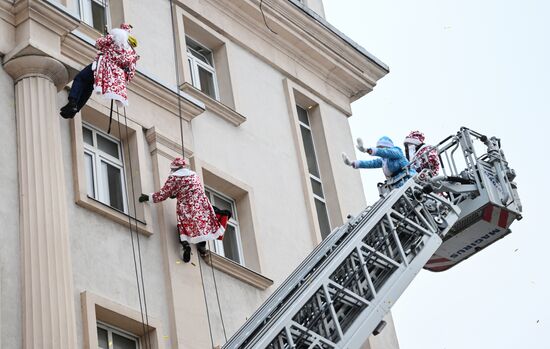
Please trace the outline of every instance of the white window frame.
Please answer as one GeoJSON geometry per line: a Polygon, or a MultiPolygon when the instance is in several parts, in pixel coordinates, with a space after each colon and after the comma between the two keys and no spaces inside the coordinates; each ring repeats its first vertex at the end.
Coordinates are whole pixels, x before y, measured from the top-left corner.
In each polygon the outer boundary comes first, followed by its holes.
{"type": "MultiPolygon", "coordinates": [[[[313,131],[311,126],[301,121],[298,116],[299,127],[303,127],[310,131],[312,137],[313,151],[317,167],[317,171],[319,172],[319,177],[316,176],[310,173],[309,168],[307,170],[310,180],[312,179],[320,184],[323,197],[316,194],[312,186],[309,182],[314,200],[318,200],[325,205],[326,213],[329,225],[332,226],[330,220],[330,215],[328,214],[328,210],[327,203],[324,197],[325,192],[322,180],[320,177],[320,172],[319,163],[316,152],[315,140],[313,136],[313,131]]],[[[311,124],[311,121],[309,117],[309,112],[307,108],[304,108],[299,105],[295,106],[304,110],[308,119],[309,124],[311,124]]],[[[300,131],[300,135],[303,139],[303,136],[300,131]]],[[[307,151],[304,146],[304,153],[307,151]]],[[[305,154],[306,158],[307,163],[307,154],[305,154]]],[[[315,213],[317,216],[317,212],[315,209],[315,213]]],[[[302,138],[302,143],[304,142],[302,138]]],[[[308,166],[306,163],[306,167],[308,166]]],[[[317,220],[319,221],[319,217],[317,220]]],[[[330,232],[326,233],[329,234],[330,232]]],[[[323,234],[323,232],[320,233],[323,234]]]]}
{"type": "MultiPolygon", "coordinates": [[[[121,141],[103,132],[91,125],[83,122],[82,127],[92,131],[93,146],[87,143],[83,140],[84,153],[90,155],[92,158],[92,178],[94,186],[94,194],[91,198],[101,202],[117,211],[118,209],[110,205],[109,194],[107,184],[101,173],[101,163],[104,162],[120,170],[123,209],[123,213],[128,214],[128,207],[127,203],[125,169],[123,155],[123,146],[121,141]],[[99,149],[97,141],[97,134],[99,133],[103,137],[117,144],[118,145],[119,159],[116,158],[106,153],[99,149]]],[[[86,172],[87,182],[90,174],[86,172]]]]}
{"type": "MultiPolygon", "coordinates": [[[[227,225],[230,225],[234,228],[235,232],[236,243],[238,252],[239,261],[233,261],[241,265],[245,265],[244,255],[242,247],[242,244],[238,219],[235,200],[209,187],[205,187],[205,192],[210,202],[214,206],[216,207],[215,196],[217,196],[231,204],[232,213],[232,217],[228,221],[227,225]]],[[[225,256],[223,241],[217,240],[213,240],[214,252],[221,256],[230,259],[225,256]]]]}
{"type": "Polygon", "coordinates": [[[202,91],[200,82],[199,73],[199,67],[203,68],[203,69],[212,74],[213,79],[214,91],[214,96],[209,96],[215,100],[219,100],[219,95],[217,77],[214,62],[213,52],[204,45],[196,40],[189,37],[185,38],[189,40],[200,46],[205,50],[209,51],[212,56],[212,65],[210,65],[197,58],[193,53],[194,52],[199,55],[204,55],[191,48],[187,44],[187,60],[189,65],[191,76],[191,81],[193,86],[198,89],[202,91]]]}
{"type": "MultiPolygon", "coordinates": [[[[110,27],[111,21],[109,7],[109,0],[78,0],[80,8],[80,19],[91,27],[93,27],[92,1],[104,8],[106,16],[106,21],[105,26],[110,27]]],[[[100,32],[103,32],[103,29],[101,29],[100,32]]],[[[93,28],[97,30],[99,28],[93,28]]]]}
{"type": "Polygon", "coordinates": [[[111,349],[113,346],[113,341],[112,334],[114,333],[122,337],[132,340],[136,342],[136,349],[140,349],[140,338],[128,332],[102,322],[98,321],[96,324],[98,328],[100,328],[107,331],[109,347],[104,349],[111,349]]]}

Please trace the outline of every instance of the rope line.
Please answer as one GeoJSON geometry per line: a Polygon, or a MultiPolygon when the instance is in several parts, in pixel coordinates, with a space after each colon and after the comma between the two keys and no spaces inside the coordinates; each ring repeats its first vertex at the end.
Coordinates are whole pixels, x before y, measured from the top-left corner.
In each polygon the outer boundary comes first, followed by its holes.
{"type": "MultiPolygon", "coordinates": [[[[176,32],[174,18],[175,18],[173,1],[169,0],[171,14],[171,18],[174,60],[176,71],[176,91],[178,103],[178,111],[180,131],[181,147],[182,155],[185,159],[184,133],[183,128],[183,124],[182,109],[180,95],[180,75],[178,67],[178,56],[176,38],[176,32]]],[[[213,348],[214,346],[214,341],[209,309],[203,274],[202,269],[202,265],[201,258],[200,255],[198,259],[199,263],[199,266],[205,306],[207,312],[207,316],[209,331],[210,339],[213,348]]],[[[216,295],[218,295],[217,287],[215,281],[216,295]]],[[[225,334],[225,326],[224,328],[224,336],[225,334]]],[[[219,297],[218,299],[218,305],[219,303],[219,297]]],[[[222,322],[223,325],[223,319],[222,322]]]]}
{"type": "MultiPolygon", "coordinates": [[[[138,263],[136,257],[136,250],[134,240],[134,232],[132,228],[132,218],[129,213],[128,218],[129,228],[131,240],[133,259],[138,295],[142,327],[145,344],[145,348],[151,348],[149,334],[147,330],[149,328],[147,310],[146,305],[144,308],[145,298],[145,289],[142,290],[143,278],[141,254],[139,245],[138,243],[139,259],[139,268],[141,272],[141,286],[140,283],[140,279],[138,271],[138,263]],[[143,290],[143,302],[142,299],[142,292],[143,290]],[[145,327],[147,322],[147,328],[145,327]],[[144,309],[145,311],[145,317],[144,314],[144,309]]],[[[118,105],[116,107],[119,138],[122,135],[121,130],[120,115],[118,105]]],[[[130,168],[130,173],[132,188],[133,193],[133,174],[130,168]]],[[[137,218],[136,221],[136,235],[139,243],[139,233],[137,230],[137,218]]],[[[129,201],[129,195],[127,190],[125,194],[127,204],[129,201]]],[[[128,146],[128,156],[131,160],[130,148],[128,146]]],[[[134,216],[135,214],[135,199],[134,201],[134,216]]],[[[124,151],[121,155],[124,156],[124,151]]]]}

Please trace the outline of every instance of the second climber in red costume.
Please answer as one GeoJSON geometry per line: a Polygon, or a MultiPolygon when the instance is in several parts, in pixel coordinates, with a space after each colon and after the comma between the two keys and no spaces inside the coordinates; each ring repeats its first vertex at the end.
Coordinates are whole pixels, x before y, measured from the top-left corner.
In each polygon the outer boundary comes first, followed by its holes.
{"type": "Polygon", "coordinates": [[[204,188],[196,173],[186,168],[186,163],[184,159],[180,158],[176,158],[171,164],[171,172],[163,187],[158,192],[148,195],[142,193],[138,201],[143,202],[147,201],[151,198],[154,203],[161,202],[169,198],[177,198],[177,204],[176,208],[177,218],[177,226],[181,243],[183,247],[183,258],[184,262],[189,262],[191,253],[191,249],[189,244],[196,244],[198,252],[203,256],[207,255],[206,242],[210,240],[214,240],[224,235],[224,229],[216,216],[216,214],[205,193],[204,188]]]}

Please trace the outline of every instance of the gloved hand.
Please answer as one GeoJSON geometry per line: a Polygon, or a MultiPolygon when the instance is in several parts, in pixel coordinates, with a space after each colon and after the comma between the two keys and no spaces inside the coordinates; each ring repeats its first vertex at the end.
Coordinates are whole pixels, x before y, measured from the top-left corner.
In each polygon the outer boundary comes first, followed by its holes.
{"type": "Polygon", "coordinates": [[[369,155],[372,155],[374,151],[373,150],[372,148],[367,148],[366,151],[369,155]]]}
{"type": "Polygon", "coordinates": [[[138,201],[141,202],[149,201],[149,195],[145,194],[142,193],[139,198],[138,201]]]}
{"type": "Polygon", "coordinates": [[[353,168],[353,163],[349,158],[346,153],[342,152],[342,157],[344,164],[349,165],[347,166],[352,166],[353,168]]]}
{"type": "Polygon", "coordinates": [[[357,138],[357,144],[356,146],[359,151],[363,152],[367,152],[368,149],[364,147],[364,146],[363,142],[361,138],[357,138]]]}

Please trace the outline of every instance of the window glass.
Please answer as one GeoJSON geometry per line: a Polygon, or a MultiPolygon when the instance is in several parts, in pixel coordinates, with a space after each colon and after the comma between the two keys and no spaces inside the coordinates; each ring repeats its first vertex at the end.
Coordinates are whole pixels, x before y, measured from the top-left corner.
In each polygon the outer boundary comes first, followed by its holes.
{"type": "Polygon", "coordinates": [[[301,125],[300,128],[307,162],[309,173],[319,178],[319,172],[316,159],[314,145],[312,135],[310,130],[305,127],[301,125]]]}
{"type": "Polygon", "coordinates": [[[108,336],[108,331],[102,328],[98,327],[97,329],[98,341],[98,345],[100,349],[109,349],[108,336]]]}
{"type": "Polygon", "coordinates": [[[94,178],[95,178],[94,174],[94,170],[93,159],[92,155],[91,155],[87,153],[84,154],[85,160],[85,167],[87,182],[87,195],[91,197],[95,197],[95,189],[94,178]]]}
{"type": "Polygon", "coordinates": [[[309,126],[309,120],[308,115],[306,110],[298,106],[297,107],[297,112],[300,123],[301,122],[309,126]]]}
{"type": "Polygon", "coordinates": [[[98,31],[102,33],[103,33],[104,29],[106,25],[105,16],[105,8],[99,3],[95,1],[91,1],[92,13],[92,26],[98,31]]]}
{"type": "Polygon", "coordinates": [[[212,52],[208,49],[204,47],[188,37],[186,39],[186,44],[188,48],[190,53],[196,58],[212,67],[213,65],[212,52]]]}
{"type": "Polygon", "coordinates": [[[328,217],[327,209],[325,203],[321,201],[318,199],[314,199],[316,208],[317,215],[321,232],[323,239],[330,234],[331,230],[330,229],[330,225],[328,217]]]}
{"type": "Polygon", "coordinates": [[[223,244],[223,248],[225,257],[230,259],[238,263],[241,262],[239,253],[238,238],[235,227],[232,225],[228,224],[225,231],[223,241],[222,239],[223,244]]]}
{"type": "Polygon", "coordinates": [[[126,212],[125,208],[126,204],[124,170],[121,153],[121,144],[116,140],[109,138],[100,131],[87,124],[83,129],[84,149],[84,168],[87,178],[87,195],[103,203],[121,211],[126,212]]]}
{"type": "Polygon", "coordinates": [[[107,200],[109,205],[119,210],[124,211],[123,198],[122,184],[121,171],[120,169],[102,161],[103,178],[106,179],[105,188],[108,195],[107,200]]]}
{"type": "Polygon", "coordinates": [[[203,67],[199,66],[198,69],[199,78],[201,91],[202,91],[209,96],[213,98],[216,98],[214,82],[214,77],[212,73],[204,69],[203,67]]]}
{"type": "Polygon", "coordinates": [[[311,183],[312,187],[312,190],[314,194],[322,198],[324,198],[322,186],[321,182],[311,177],[310,178],[311,183]]]}
{"type": "Polygon", "coordinates": [[[135,340],[128,338],[122,336],[116,333],[112,333],[113,343],[113,349],[135,349],[137,348],[137,344],[135,340]]]}
{"type": "Polygon", "coordinates": [[[119,159],[119,148],[117,143],[110,140],[98,134],[97,135],[98,148],[104,152],[118,159],[119,159]]]}
{"type": "Polygon", "coordinates": [[[91,130],[87,128],[83,127],[82,129],[83,135],[83,141],[88,144],[93,146],[94,145],[93,140],[93,134],[91,130]]]}
{"type": "Polygon", "coordinates": [[[232,204],[230,201],[226,200],[219,196],[215,195],[214,201],[214,205],[219,209],[222,210],[227,210],[232,213],[233,217],[234,216],[233,207],[232,209],[232,204]]]}

